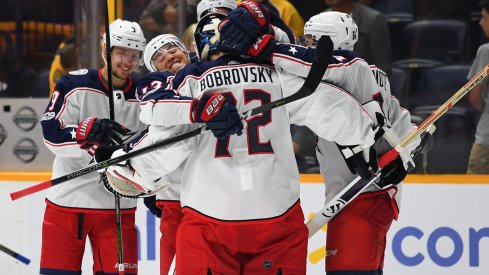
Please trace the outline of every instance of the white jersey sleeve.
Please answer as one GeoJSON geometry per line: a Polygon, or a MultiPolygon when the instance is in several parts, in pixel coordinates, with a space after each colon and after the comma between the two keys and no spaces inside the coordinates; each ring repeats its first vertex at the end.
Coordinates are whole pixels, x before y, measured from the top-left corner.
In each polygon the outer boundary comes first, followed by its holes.
{"type": "MultiPolygon", "coordinates": [[[[313,94],[303,99],[290,103],[285,106],[289,113],[291,121],[293,124],[306,126],[320,137],[337,143],[343,145],[370,145],[374,143],[373,123],[370,117],[362,108],[358,101],[352,95],[340,88],[328,83],[322,82],[313,94]]],[[[303,79],[280,69],[279,78],[282,85],[282,89],[289,95],[297,91],[305,83],[303,79]]]]}

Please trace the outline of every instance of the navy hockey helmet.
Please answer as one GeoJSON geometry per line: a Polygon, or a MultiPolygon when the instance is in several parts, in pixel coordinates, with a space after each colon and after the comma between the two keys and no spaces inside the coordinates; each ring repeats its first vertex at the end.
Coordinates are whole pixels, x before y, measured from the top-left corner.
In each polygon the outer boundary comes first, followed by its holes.
{"type": "Polygon", "coordinates": [[[208,59],[209,56],[217,52],[220,42],[219,24],[226,16],[220,13],[210,13],[201,18],[197,24],[194,34],[194,38],[195,48],[199,59],[203,61],[208,59]]]}

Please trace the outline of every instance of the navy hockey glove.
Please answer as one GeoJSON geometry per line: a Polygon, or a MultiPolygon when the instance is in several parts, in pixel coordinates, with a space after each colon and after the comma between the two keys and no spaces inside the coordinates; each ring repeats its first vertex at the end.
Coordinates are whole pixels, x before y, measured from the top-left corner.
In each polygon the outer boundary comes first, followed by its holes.
{"type": "Polygon", "coordinates": [[[90,151],[93,146],[97,147],[101,145],[115,145],[122,144],[124,140],[121,138],[130,132],[127,128],[112,120],[108,119],[98,119],[93,117],[89,117],[77,125],[79,126],[76,131],[76,140],[82,150],[83,149],[90,151]]]}
{"type": "Polygon", "coordinates": [[[385,153],[379,157],[379,167],[382,168],[381,173],[380,183],[376,183],[379,187],[383,188],[390,185],[396,185],[403,181],[406,176],[408,172],[405,165],[403,160],[400,155],[394,147],[392,149],[385,153]]]}
{"type": "Polygon", "coordinates": [[[269,16],[265,9],[261,4],[250,1],[244,1],[235,9],[229,13],[227,19],[221,22],[219,30],[220,34],[220,51],[242,55],[248,54],[248,51],[259,36],[265,34],[269,34],[271,29],[269,22],[269,16]]]}
{"type": "Polygon", "coordinates": [[[195,122],[206,123],[216,138],[223,139],[230,135],[237,134],[238,136],[242,134],[243,125],[234,103],[227,101],[225,97],[222,94],[217,93],[213,94],[204,94],[201,99],[196,102],[195,111],[193,117],[195,122]]]}
{"type": "Polygon", "coordinates": [[[155,215],[156,217],[161,218],[162,214],[162,209],[157,206],[156,203],[156,195],[152,195],[154,196],[145,197],[144,199],[144,203],[145,205],[151,213],[155,215]]]}

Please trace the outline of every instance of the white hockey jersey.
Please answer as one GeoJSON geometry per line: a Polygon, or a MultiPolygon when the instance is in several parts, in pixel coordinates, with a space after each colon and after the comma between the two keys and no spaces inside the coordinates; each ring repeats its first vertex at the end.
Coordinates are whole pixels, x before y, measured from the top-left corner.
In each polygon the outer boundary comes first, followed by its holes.
{"type": "MultiPolygon", "coordinates": [[[[259,220],[280,216],[299,200],[299,175],[293,151],[289,125],[293,123],[307,125],[323,138],[330,139],[342,144],[373,144],[372,121],[353,97],[344,91],[324,82],[312,96],[314,100],[300,100],[247,119],[247,127],[241,136],[234,135],[222,140],[216,139],[210,131],[193,138],[135,158],[130,162],[137,173],[149,182],[178,168],[181,163],[186,160],[182,177],[181,196],[181,206],[191,208],[209,217],[224,221],[259,220]]],[[[153,113],[158,112],[161,125],[166,127],[151,125],[147,136],[135,148],[148,145],[165,138],[181,134],[184,127],[186,131],[199,125],[191,124],[191,101],[203,94],[220,92],[230,100],[234,100],[240,113],[295,93],[304,80],[291,74],[278,72],[270,67],[251,63],[230,55],[225,55],[212,62],[189,64],[177,73],[171,84],[177,95],[170,91],[166,100],[160,100],[157,107],[153,105],[153,113]]]]}
{"type": "MultiPolygon", "coordinates": [[[[71,72],[61,78],[57,84],[54,92],[41,120],[45,145],[56,155],[53,164],[53,178],[59,177],[88,166],[94,163],[94,159],[87,151],[80,148],[75,139],[77,125],[87,117],[109,118],[109,99],[107,95],[107,87],[103,79],[101,70],[82,70],[71,72]]],[[[99,181],[99,174],[94,172],[49,188],[47,196],[47,201],[55,206],[59,206],[68,211],[87,212],[114,209],[114,196],[106,191],[99,181]]],[[[115,120],[132,131],[139,131],[143,126],[139,120],[139,103],[135,98],[135,86],[130,78],[129,82],[124,91],[114,91],[114,106],[115,120]]],[[[129,209],[134,212],[136,206],[136,200],[121,199],[121,209],[129,209]]]]}
{"type": "MultiPolygon", "coordinates": [[[[357,57],[353,51],[335,51],[333,58],[322,80],[333,83],[347,90],[355,99],[364,104],[373,100],[379,103],[387,119],[391,124],[394,131],[401,140],[411,132],[417,129],[411,122],[410,113],[399,105],[399,101],[391,95],[390,85],[386,74],[375,66],[371,66],[362,59],[357,57]]],[[[326,185],[326,203],[330,200],[356,177],[348,168],[335,143],[319,137],[317,145],[317,157],[320,164],[320,170],[326,185]]],[[[277,67],[299,76],[305,76],[308,72],[307,68],[312,60],[314,49],[284,44],[277,47],[273,57],[273,62],[277,67]],[[304,64],[307,66],[300,66],[296,64],[304,64]]],[[[375,148],[379,154],[385,152],[390,148],[387,143],[376,144],[375,148]]],[[[405,149],[409,152],[419,144],[419,138],[405,149]]],[[[400,199],[400,190],[390,191],[391,196],[395,196],[396,201],[400,199]]],[[[373,185],[364,192],[378,191],[373,185]]]]}

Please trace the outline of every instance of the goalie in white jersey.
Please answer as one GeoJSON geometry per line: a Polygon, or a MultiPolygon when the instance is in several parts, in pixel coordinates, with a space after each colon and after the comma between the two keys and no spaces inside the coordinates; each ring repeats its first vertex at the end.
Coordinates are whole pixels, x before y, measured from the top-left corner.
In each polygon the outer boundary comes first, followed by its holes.
{"type": "MultiPolygon", "coordinates": [[[[370,67],[365,61],[359,58],[351,51],[357,39],[358,29],[352,19],[346,14],[334,12],[327,12],[314,17],[305,26],[306,40],[312,45],[320,35],[330,35],[334,42],[336,51],[323,79],[336,84],[346,89],[359,101],[365,104],[365,108],[382,109],[396,134],[403,138],[416,128],[411,124],[409,113],[400,106],[398,101],[390,95],[390,88],[387,78],[383,72],[374,67],[370,67]]],[[[327,270],[336,274],[350,274],[359,270],[368,274],[382,274],[383,256],[385,245],[385,236],[393,218],[397,218],[398,207],[390,197],[397,197],[398,186],[387,190],[371,189],[369,193],[360,198],[329,224],[327,248],[341,252],[327,258],[327,270]],[[355,225],[345,223],[353,216],[361,216],[362,223],[355,225]],[[360,234],[356,231],[371,232],[371,236],[357,238],[360,234]],[[358,214],[360,208],[365,213],[365,205],[372,210],[363,216],[358,214]],[[361,242],[363,249],[357,250],[359,241],[364,239],[367,243],[361,242]],[[372,222],[372,218],[381,222],[377,224],[372,222]],[[372,244],[371,239],[377,240],[372,244]]],[[[338,150],[338,146],[319,137],[317,156],[320,162],[322,175],[327,175],[326,201],[330,200],[355,177],[351,172],[357,172],[364,178],[369,178],[370,170],[362,168],[362,161],[357,165],[347,159],[348,168],[338,150]]],[[[271,40],[261,53],[255,53],[260,60],[267,60],[282,70],[304,77],[307,73],[307,67],[301,64],[310,64],[313,54],[311,49],[288,44],[276,44],[271,40]]],[[[236,35],[238,33],[255,33],[249,29],[245,32],[238,22],[257,17],[246,14],[254,12],[242,9],[231,13],[229,23],[223,26],[221,35],[230,51],[244,54],[248,54],[246,46],[242,45],[243,38],[236,35]]],[[[397,185],[407,174],[407,163],[412,161],[409,157],[399,158],[382,169],[391,171],[382,176],[381,186],[392,184],[397,185]]],[[[383,153],[396,144],[387,144],[380,141],[375,147],[378,153],[383,153]]],[[[419,143],[418,139],[405,150],[404,156],[419,143]]],[[[244,39],[249,42],[253,37],[244,39]]],[[[256,42],[264,41],[263,37],[256,42]]]]}
{"type": "Polygon", "coordinates": [[[344,145],[357,144],[367,148],[374,143],[373,120],[349,94],[333,85],[324,83],[308,99],[300,100],[247,119],[247,128],[243,131],[238,113],[277,100],[296,92],[294,87],[302,85],[303,79],[284,72],[277,72],[272,67],[254,64],[235,55],[225,55],[219,51],[219,34],[217,27],[224,15],[208,14],[198,23],[195,36],[200,59],[209,61],[187,65],[177,73],[171,84],[176,93],[169,91],[167,100],[160,100],[158,111],[163,127],[151,125],[148,134],[135,148],[146,146],[164,138],[182,133],[182,128],[199,126],[194,122],[206,123],[211,131],[151,153],[139,156],[131,160],[131,166],[112,166],[108,169],[109,177],[127,180],[149,192],[155,189],[154,183],[173,171],[186,159],[182,178],[181,199],[184,215],[177,233],[177,274],[252,274],[256,273],[275,274],[280,273],[305,274],[307,250],[307,232],[299,200],[299,176],[293,152],[289,128],[291,123],[306,125],[321,137],[344,145]],[[218,111],[207,113],[202,110],[212,110],[217,105],[218,111]]]}

